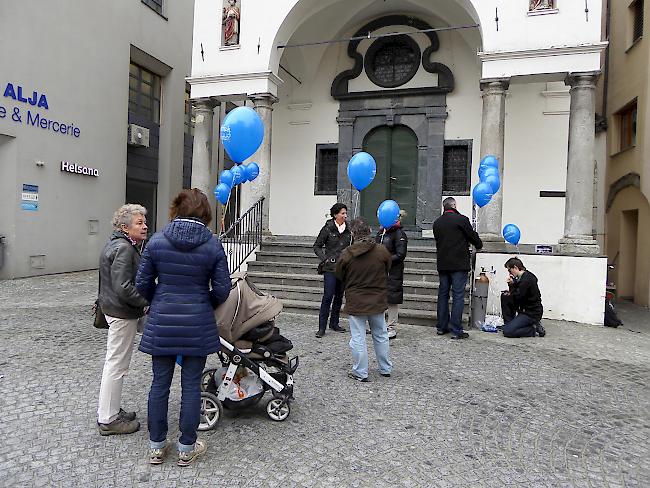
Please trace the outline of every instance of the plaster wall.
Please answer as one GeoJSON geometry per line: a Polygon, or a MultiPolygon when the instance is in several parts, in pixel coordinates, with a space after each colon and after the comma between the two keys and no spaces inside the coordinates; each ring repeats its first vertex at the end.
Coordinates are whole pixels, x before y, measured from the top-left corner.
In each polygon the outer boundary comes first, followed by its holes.
{"type": "MultiPolygon", "coordinates": [[[[607,263],[605,257],[580,257],[545,255],[518,255],[526,267],[537,276],[544,309],[543,318],[601,325],[603,324],[606,274],[607,263]]],[[[500,312],[500,291],[507,289],[505,263],[513,255],[478,253],[476,264],[477,273],[484,267],[487,271],[493,270],[497,272],[489,275],[491,281],[487,307],[488,313],[500,312]]]]}
{"type": "Polygon", "coordinates": [[[110,220],[115,209],[125,202],[129,63],[133,46],[172,68],[163,79],[159,160],[158,205],[159,227],[164,223],[171,196],[182,188],[185,77],[189,74],[192,39],[192,2],[165,2],[165,19],[140,2],[117,0],[104,3],[100,11],[94,2],[71,0],[67,2],[0,2],[0,83],[2,96],[7,83],[21,86],[30,96],[33,91],[46,94],[50,109],[38,108],[1,96],[0,102],[10,116],[17,107],[23,116],[20,123],[10,117],[0,118],[0,133],[16,138],[0,147],[2,175],[0,182],[0,205],[9,216],[0,220],[0,234],[7,236],[7,260],[0,272],[0,277],[14,277],[97,268],[99,253],[111,230],[110,220]],[[78,139],[26,124],[27,109],[50,119],[73,124],[81,130],[78,139]],[[39,211],[20,210],[22,184],[39,185],[39,211]],[[68,161],[98,169],[99,178],[60,171],[61,161],[68,161]],[[32,256],[44,256],[42,266],[35,267],[32,256]],[[91,220],[98,223],[98,229],[91,229],[91,220]]]}

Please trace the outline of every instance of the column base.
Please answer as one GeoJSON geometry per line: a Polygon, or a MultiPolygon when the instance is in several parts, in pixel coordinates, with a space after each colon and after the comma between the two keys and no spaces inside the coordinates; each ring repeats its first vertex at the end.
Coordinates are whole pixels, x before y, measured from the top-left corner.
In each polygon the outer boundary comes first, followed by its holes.
{"type": "Polygon", "coordinates": [[[591,236],[568,236],[558,240],[558,251],[563,254],[599,255],[601,254],[600,247],[595,239],[591,236]]]}

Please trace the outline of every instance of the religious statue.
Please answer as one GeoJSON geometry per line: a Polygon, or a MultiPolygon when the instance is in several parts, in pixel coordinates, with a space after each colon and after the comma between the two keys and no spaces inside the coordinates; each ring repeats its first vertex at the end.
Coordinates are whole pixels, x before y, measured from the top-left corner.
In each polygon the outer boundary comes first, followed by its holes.
{"type": "Polygon", "coordinates": [[[529,11],[545,10],[550,9],[554,9],[554,0],[530,0],[529,7],[529,11]]]}
{"type": "Polygon", "coordinates": [[[223,35],[223,39],[222,41],[224,46],[230,46],[239,44],[240,9],[237,5],[237,0],[227,0],[227,5],[223,9],[222,19],[223,35]]]}

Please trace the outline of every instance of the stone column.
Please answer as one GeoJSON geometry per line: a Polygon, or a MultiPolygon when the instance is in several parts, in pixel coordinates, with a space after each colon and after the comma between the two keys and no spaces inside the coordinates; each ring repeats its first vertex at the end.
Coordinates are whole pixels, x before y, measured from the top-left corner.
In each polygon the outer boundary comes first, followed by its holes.
{"type": "Polygon", "coordinates": [[[264,126],[264,139],[260,147],[253,157],[253,161],[257,162],[260,168],[260,174],[254,181],[246,184],[250,185],[247,192],[248,198],[244,199],[245,207],[243,205],[241,211],[243,213],[261,197],[264,196],[265,200],[263,205],[262,228],[264,234],[270,234],[269,225],[270,193],[271,159],[272,115],[272,105],[277,102],[278,98],[269,93],[263,93],[250,95],[250,97],[254,104],[255,109],[262,119],[264,126]]]}
{"type": "Polygon", "coordinates": [[[348,221],[359,215],[354,215],[355,206],[358,214],[360,211],[360,195],[358,191],[352,187],[347,175],[347,165],[353,154],[354,118],[339,114],[337,121],[339,128],[338,159],[337,182],[337,202],[345,204],[348,209],[348,221]],[[353,204],[358,201],[357,205],[353,204]]]}
{"type": "Polygon", "coordinates": [[[216,182],[214,182],[211,175],[212,171],[212,150],[214,137],[213,124],[214,109],[219,103],[209,98],[193,100],[193,104],[195,120],[193,147],[192,166],[191,187],[200,189],[207,195],[211,205],[215,203],[212,196],[216,182]]]}
{"type": "Polygon", "coordinates": [[[560,252],[583,254],[600,254],[600,249],[593,235],[594,175],[595,159],[595,88],[600,71],[569,74],[564,83],[570,86],[570,109],[565,211],[564,237],[559,242],[560,252]]]}
{"type": "Polygon", "coordinates": [[[480,85],[483,95],[482,121],[480,154],[482,158],[488,155],[492,155],[498,158],[500,164],[499,168],[501,183],[501,188],[492,198],[490,203],[478,211],[478,230],[484,242],[495,242],[500,243],[504,242],[502,235],[502,216],[504,153],[505,105],[506,93],[509,86],[509,79],[505,78],[482,79],[480,85]]]}

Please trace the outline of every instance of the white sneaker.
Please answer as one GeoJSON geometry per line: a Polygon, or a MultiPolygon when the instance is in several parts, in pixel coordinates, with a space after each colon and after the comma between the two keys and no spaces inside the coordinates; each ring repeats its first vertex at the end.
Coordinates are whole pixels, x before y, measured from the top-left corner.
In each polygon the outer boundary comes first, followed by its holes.
{"type": "Polygon", "coordinates": [[[397,332],[394,326],[389,326],[387,327],[388,333],[388,338],[391,339],[395,338],[397,334],[397,332]]]}

